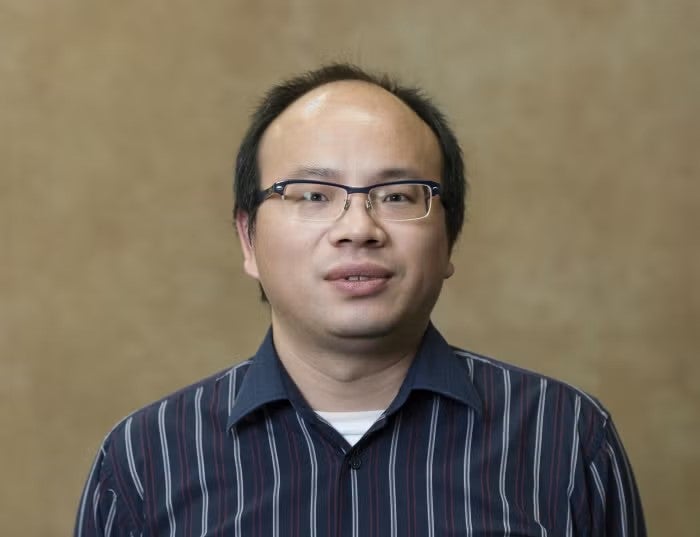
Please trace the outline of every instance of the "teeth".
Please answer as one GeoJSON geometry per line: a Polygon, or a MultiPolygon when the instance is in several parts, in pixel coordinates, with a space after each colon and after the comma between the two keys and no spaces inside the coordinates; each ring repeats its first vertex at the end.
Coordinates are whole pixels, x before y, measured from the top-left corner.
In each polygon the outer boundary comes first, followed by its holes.
{"type": "Polygon", "coordinates": [[[345,278],[345,280],[350,281],[366,281],[370,279],[369,277],[365,276],[349,276],[345,278]]]}

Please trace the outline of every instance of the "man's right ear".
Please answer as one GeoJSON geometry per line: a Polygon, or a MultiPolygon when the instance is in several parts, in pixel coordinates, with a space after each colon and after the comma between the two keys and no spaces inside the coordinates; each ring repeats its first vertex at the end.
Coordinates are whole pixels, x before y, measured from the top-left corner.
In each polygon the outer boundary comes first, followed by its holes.
{"type": "Polygon", "coordinates": [[[235,218],[235,224],[244,259],[244,269],[247,274],[259,281],[259,276],[255,252],[255,248],[253,242],[253,236],[251,232],[251,224],[249,214],[243,211],[237,211],[235,218]]]}

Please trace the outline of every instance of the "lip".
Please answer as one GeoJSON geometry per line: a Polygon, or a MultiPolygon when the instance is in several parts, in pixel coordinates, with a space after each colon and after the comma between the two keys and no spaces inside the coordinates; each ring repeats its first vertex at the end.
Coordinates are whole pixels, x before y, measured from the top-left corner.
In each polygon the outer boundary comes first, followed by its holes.
{"type": "Polygon", "coordinates": [[[363,276],[373,279],[385,279],[389,278],[393,275],[392,271],[380,265],[372,263],[346,263],[332,268],[325,274],[324,279],[332,281],[339,280],[345,280],[351,277],[363,276]]]}
{"type": "Polygon", "coordinates": [[[380,265],[371,263],[347,263],[332,268],[325,274],[324,279],[333,285],[333,287],[345,295],[352,297],[359,297],[370,296],[378,293],[385,289],[394,272],[380,265]]]}

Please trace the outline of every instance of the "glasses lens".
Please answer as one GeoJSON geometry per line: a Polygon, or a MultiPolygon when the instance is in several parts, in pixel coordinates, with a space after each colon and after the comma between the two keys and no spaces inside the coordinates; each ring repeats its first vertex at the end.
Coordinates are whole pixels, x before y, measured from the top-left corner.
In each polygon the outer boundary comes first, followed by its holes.
{"type": "Polygon", "coordinates": [[[294,183],[286,185],[283,196],[286,204],[291,210],[294,217],[303,220],[331,220],[337,218],[345,207],[346,193],[344,189],[328,185],[313,183],[294,183]]]}
{"type": "Polygon", "coordinates": [[[372,207],[378,217],[388,220],[406,220],[423,218],[429,214],[432,199],[430,188],[426,185],[409,183],[380,186],[371,190],[369,195],[372,207]]]}

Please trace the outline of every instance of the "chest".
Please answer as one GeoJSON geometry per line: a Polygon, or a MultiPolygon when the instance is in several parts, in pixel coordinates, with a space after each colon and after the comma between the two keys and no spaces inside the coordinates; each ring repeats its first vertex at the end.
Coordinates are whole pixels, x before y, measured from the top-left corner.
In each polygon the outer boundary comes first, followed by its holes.
{"type": "Polygon", "coordinates": [[[438,409],[425,416],[399,415],[370,431],[354,448],[345,443],[340,436],[321,424],[307,423],[295,414],[274,420],[267,417],[259,426],[242,428],[223,440],[190,453],[186,448],[173,455],[169,476],[156,476],[146,493],[145,515],[151,535],[316,536],[351,537],[493,535],[558,535],[574,525],[570,493],[577,478],[577,455],[571,442],[552,443],[523,422],[521,426],[505,428],[496,423],[478,419],[474,414],[438,409]]]}

